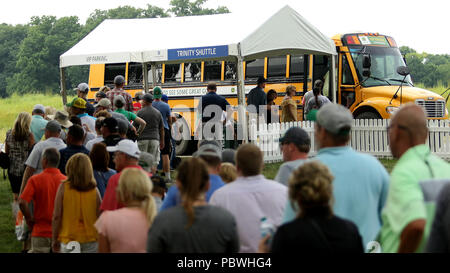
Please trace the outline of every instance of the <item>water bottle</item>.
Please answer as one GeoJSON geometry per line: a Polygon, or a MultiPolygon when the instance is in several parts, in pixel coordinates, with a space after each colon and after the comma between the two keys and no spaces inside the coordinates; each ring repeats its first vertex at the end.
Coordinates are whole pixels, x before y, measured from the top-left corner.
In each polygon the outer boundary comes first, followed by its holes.
{"type": "Polygon", "coordinates": [[[275,232],[275,227],[266,217],[262,217],[260,221],[260,226],[261,238],[265,238],[268,235],[270,235],[270,237],[267,242],[266,244],[270,246],[272,238],[275,232]]]}

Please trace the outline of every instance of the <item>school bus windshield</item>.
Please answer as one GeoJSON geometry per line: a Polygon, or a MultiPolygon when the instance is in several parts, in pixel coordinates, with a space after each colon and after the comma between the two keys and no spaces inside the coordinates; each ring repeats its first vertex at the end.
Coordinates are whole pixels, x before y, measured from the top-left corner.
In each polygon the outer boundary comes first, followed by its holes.
{"type": "MultiPolygon", "coordinates": [[[[367,46],[349,46],[350,51],[357,73],[360,82],[364,80],[362,84],[365,87],[389,85],[400,85],[404,77],[398,74],[396,69],[400,66],[405,66],[405,64],[401,54],[398,48],[389,47],[367,46]],[[362,68],[363,54],[369,54],[371,57],[371,68],[370,66],[371,75],[366,81],[362,74],[362,68]]],[[[404,80],[403,85],[408,85],[413,86],[413,85],[409,74],[404,80]]]]}

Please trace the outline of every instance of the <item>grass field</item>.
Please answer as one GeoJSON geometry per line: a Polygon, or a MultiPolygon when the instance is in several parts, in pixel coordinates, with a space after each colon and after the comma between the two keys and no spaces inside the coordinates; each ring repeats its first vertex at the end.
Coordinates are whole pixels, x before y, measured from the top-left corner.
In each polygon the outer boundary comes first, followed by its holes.
{"type": "Polygon", "coordinates": [[[51,106],[57,109],[63,109],[62,99],[60,95],[52,94],[29,94],[22,96],[15,94],[8,98],[4,99],[0,99],[0,109],[3,109],[0,112],[0,142],[4,142],[6,135],[7,130],[11,129],[17,116],[21,112],[27,112],[31,114],[34,104],[42,104],[45,106],[51,106]]]}

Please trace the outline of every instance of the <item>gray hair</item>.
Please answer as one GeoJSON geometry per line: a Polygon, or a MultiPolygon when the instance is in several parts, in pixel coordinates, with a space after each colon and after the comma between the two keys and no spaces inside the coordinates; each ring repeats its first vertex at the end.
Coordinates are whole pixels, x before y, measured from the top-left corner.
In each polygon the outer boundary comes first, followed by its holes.
{"type": "Polygon", "coordinates": [[[47,163],[47,167],[59,168],[58,167],[60,159],[60,155],[59,151],[56,148],[50,147],[46,149],[45,149],[42,156],[43,159],[46,159],[47,163]]]}

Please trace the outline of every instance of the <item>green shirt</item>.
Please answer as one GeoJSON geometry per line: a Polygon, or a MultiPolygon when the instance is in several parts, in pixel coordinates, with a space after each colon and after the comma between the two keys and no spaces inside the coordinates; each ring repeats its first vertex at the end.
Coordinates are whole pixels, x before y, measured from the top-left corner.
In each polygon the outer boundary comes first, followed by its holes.
{"type": "Polygon", "coordinates": [[[422,252],[426,243],[427,242],[434,216],[435,204],[425,202],[419,182],[431,179],[450,178],[450,164],[431,153],[428,145],[418,145],[405,152],[399,160],[391,173],[391,181],[386,205],[382,213],[382,218],[383,224],[378,239],[381,245],[383,252],[389,253],[393,253],[397,252],[400,244],[400,237],[403,230],[410,222],[420,219],[426,219],[426,225],[423,237],[417,252],[422,252]],[[428,161],[430,168],[427,166],[426,161],[428,161]]]}
{"type": "Polygon", "coordinates": [[[122,108],[115,110],[115,112],[122,114],[129,120],[127,121],[133,121],[135,120],[137,116],[132,112],[127,111],[122,108]]]}

